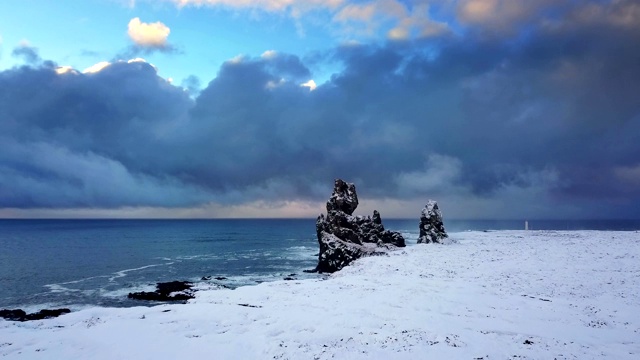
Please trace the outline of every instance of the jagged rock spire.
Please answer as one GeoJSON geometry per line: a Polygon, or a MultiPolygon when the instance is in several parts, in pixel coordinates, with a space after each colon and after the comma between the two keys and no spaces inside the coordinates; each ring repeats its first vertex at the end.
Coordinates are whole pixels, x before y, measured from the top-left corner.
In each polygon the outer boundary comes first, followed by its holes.
{"type": "Polygon", "coordinates": [[[420,233],[417,243],[441,243],[442,240],[448,237],[444,227],[442,215],[436,201],[430,199],[422,210],[419,227],[420,233]]]}
{"type": "Polygon", "coordinates": [[[328,212],[335,211],[342,211],[348,215],[352,215],[359,203],[354,183],[348,183],[340,179],[336,179],[335,181],[333,193],[327,202],[326,207],[328,212]]]}
{"type": "Polygon", "coordinates": [[[315,225],[320,249],[319,254],[319,260],[315,271],[324,272],[336,272],[357,258],[384,253],[386,249],[405,246],[405,241],[401,234],[393,231],[385,230],[379,212],[374,210],[373,217],[367,216],[352,216],[358,205],[358,200],[355,185],[344,181],[336,178],[333,192],[327,203],[327,215],[320,214],[315,225]]]}

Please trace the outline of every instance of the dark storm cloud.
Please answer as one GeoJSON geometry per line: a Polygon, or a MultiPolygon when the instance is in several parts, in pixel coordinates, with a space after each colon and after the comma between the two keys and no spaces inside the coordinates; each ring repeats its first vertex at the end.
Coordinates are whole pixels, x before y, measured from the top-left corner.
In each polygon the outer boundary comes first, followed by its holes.
{"type": "Polygon", "coordinates": [[[21,45],[17,47],[12,50],[12,56],[22,58],[26,63],[31,65],[35,65],[42,61],[38,53],[38,49],[34,47],[27,45],[21,45]]]}
{"type": "Polygon", "coordinates": [[[159,77],[150,65],[142,62],[112,64],[96,74],[67,73],[59,75],[50,67],[35,68],[27,67],[16,68],[0,73],[0,84],[4,90],[0,107],[0,134],[1,141],[0,162],[0,202],[3,207],[110,207],[126,205],[177,205],[192,204],[202,199],[189,195],[200,192],[154,167],[158,162],[153,160],[165,156],[167,137],[178,123],[182,121],[191,101],[181,89],[175,88],[159,77]],[[167,196],[156,196],[167,191],[167,196]]]}
{"type": "Polygon", "coordinates": [[[313,77],[299,57],[277,53],[228,61],[194,100],[188,92],[161,79],[151,65],[143,62],[117,62],[94,74],[57,74],[51,67],[22,67],[0,72],[0,207],[34,208],[42,207],[191,206],[209,202],[235,204],[258,200],[324,200],[335,176],[355,181],[363,198],[423,199],[428,196],[459,201],[502,203],[501,212],[491,215],[509,217],[519,207],[537,216],[639,217],[640,187],[640,82],[640,35],[633,21],[617,19],[613,10],[595,18],[584,15],[584,8],[565,8],[566,22],[544,22],[509,42],[492,37],[449,37],[427,43],[392,43],[385,46],[344,46],[328,55],[344,69],[313,91],[299,85],[313,77]],[[554,212],[548,212],[559,204],[570,204],[554,212]]]}

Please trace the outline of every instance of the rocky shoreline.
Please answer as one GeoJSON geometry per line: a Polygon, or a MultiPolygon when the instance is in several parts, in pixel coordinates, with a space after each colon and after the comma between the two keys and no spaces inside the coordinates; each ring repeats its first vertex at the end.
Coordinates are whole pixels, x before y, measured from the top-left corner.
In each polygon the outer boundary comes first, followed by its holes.
{"type": "MultiPolygon", "coordinates": [[[[332,273],[340,270],[357,259],[368,256],[388,255],[388,252],[407,246],[404,237],[398,232],[385,229],[380,213],[374,209],[372,216],[357,216],[353,214],[359,204],[355,185],[336,178],[333,191],[326,204],[327,212],[318,217],[316,223],[316,231],[319,247],[317,266],[311,270],[305,270],[303,272],[332,273]]],[[[187,281],[156,282],[156,290],[144,292],[129,292],[127,298],[155,304],[185,302],[195,298],[196,289],[193,282],[187,281]]],[[[417,243],[440,243],[448,237],[444,228],[442,215],[435,201],[430,199],[422,211],[419,225],[420,233],[417,243]]],[[[0,310],[0,317],[10,321],[23,321],[38,320],[56,317],[71,312],[69,308],[45,309],[28,314],[22,309],[8,309],[0,310]]],[[[201,281],[219,281],[212,284],[220,288],[230,288],[218,282],[228,279],[222,276],[202,276],[201,281]]],[[[296,279],[294,274],[290,274],[282,279],[291,281],[296,279]]]]}

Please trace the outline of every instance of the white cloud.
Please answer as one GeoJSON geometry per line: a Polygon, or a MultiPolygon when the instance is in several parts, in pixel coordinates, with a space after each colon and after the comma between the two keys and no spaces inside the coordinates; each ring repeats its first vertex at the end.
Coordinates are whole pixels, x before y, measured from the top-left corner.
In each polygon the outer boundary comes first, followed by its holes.
{"type": "Polygon", "coordinates": [[[59,75],[70,73],[71,74],[78,74],[78,73],[73,67],[69,66],[59,66],[55,68],[55,72],[59,75]]]}
{"type": "MultiPolygon", "coordinates": [[[[113,63],[106,61],[101,61],[83,70],[82,73],[87,74],[97,73],[101,71],[113,63]]],[[[125,62],[129,64],[138,63],[144,63],[149,65],[153,67],[157,71],[157,67],[151,63],[147,62],[144,58],[137,57],[139,58],[134,58],[126,61],[122,60],[118,60],[117,63],[125,62]]]]}
{"type": "Polygon", "coordinates": [[[108,66],[112,64],[111,63],[106,61],[102,61],[102,62],[97,63],[83,70],[82,72],[86,74],[96,73],[102,70],[108,66]]]}
{"type": "Polygon", "coordinates": [[[397,27],[392,29],[388,32],[388,38],[392,39],[393,40],[405,40],[409,38],[409,34],[408,29],[401,27],[397,27]]]}
{"type": "Polygon", "coordinates": [[[317,87],[317,85],[313,79],[312,79],[300,85],[303,87],[307,87],[311,91],[315,90],[317,87]]]}
{"type": "Polygon", "coordinates": [[[272,59],[276,57],[278,53],[274,50],[268,50],[264,52],[263,52],[261,56],[264,59],[272,59]]]}
{"type": "Polygon", "coordinates": [[[265,88],[272,90],[281,86],[286,83],[285,79],[281,78],[276,82],[277,81],[270,80],[266,83],[265,88]]]}
{"type": "MultiPolygon", "coordinates": [[[[127,63],[147,63],[147,62],[144,58],[136,57],[138,58],[134,58],[127,61],[127,63]]],[[[155,66],[154,67],[155,69],[155,66]]]]}
{"type": "Polygon", "coordinates": [[[141,22],[140,18],[136,17],[131,20],[128,25],[128,35],[135,44],[142,47],[155,48],[164,48],[168,46],[167,39],[170,33],[170,28],[161,22],[149,23],[141,22]]]}
{"type": "Polygon", "coordinates": [[[245,60],[246,56],[242,54],[240,54],[226,61],[226,63],[235,64],[239,64],[243,62],[245,60]]]}

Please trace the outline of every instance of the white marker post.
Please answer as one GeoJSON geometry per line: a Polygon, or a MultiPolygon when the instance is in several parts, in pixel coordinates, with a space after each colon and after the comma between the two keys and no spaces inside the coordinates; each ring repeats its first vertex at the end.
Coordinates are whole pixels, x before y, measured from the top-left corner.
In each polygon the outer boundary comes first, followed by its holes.
{"type": "Polygon", "coordinates": [[[525,230],[529,230],[529,225],[528,221],[525,221],[525,230]]]}

